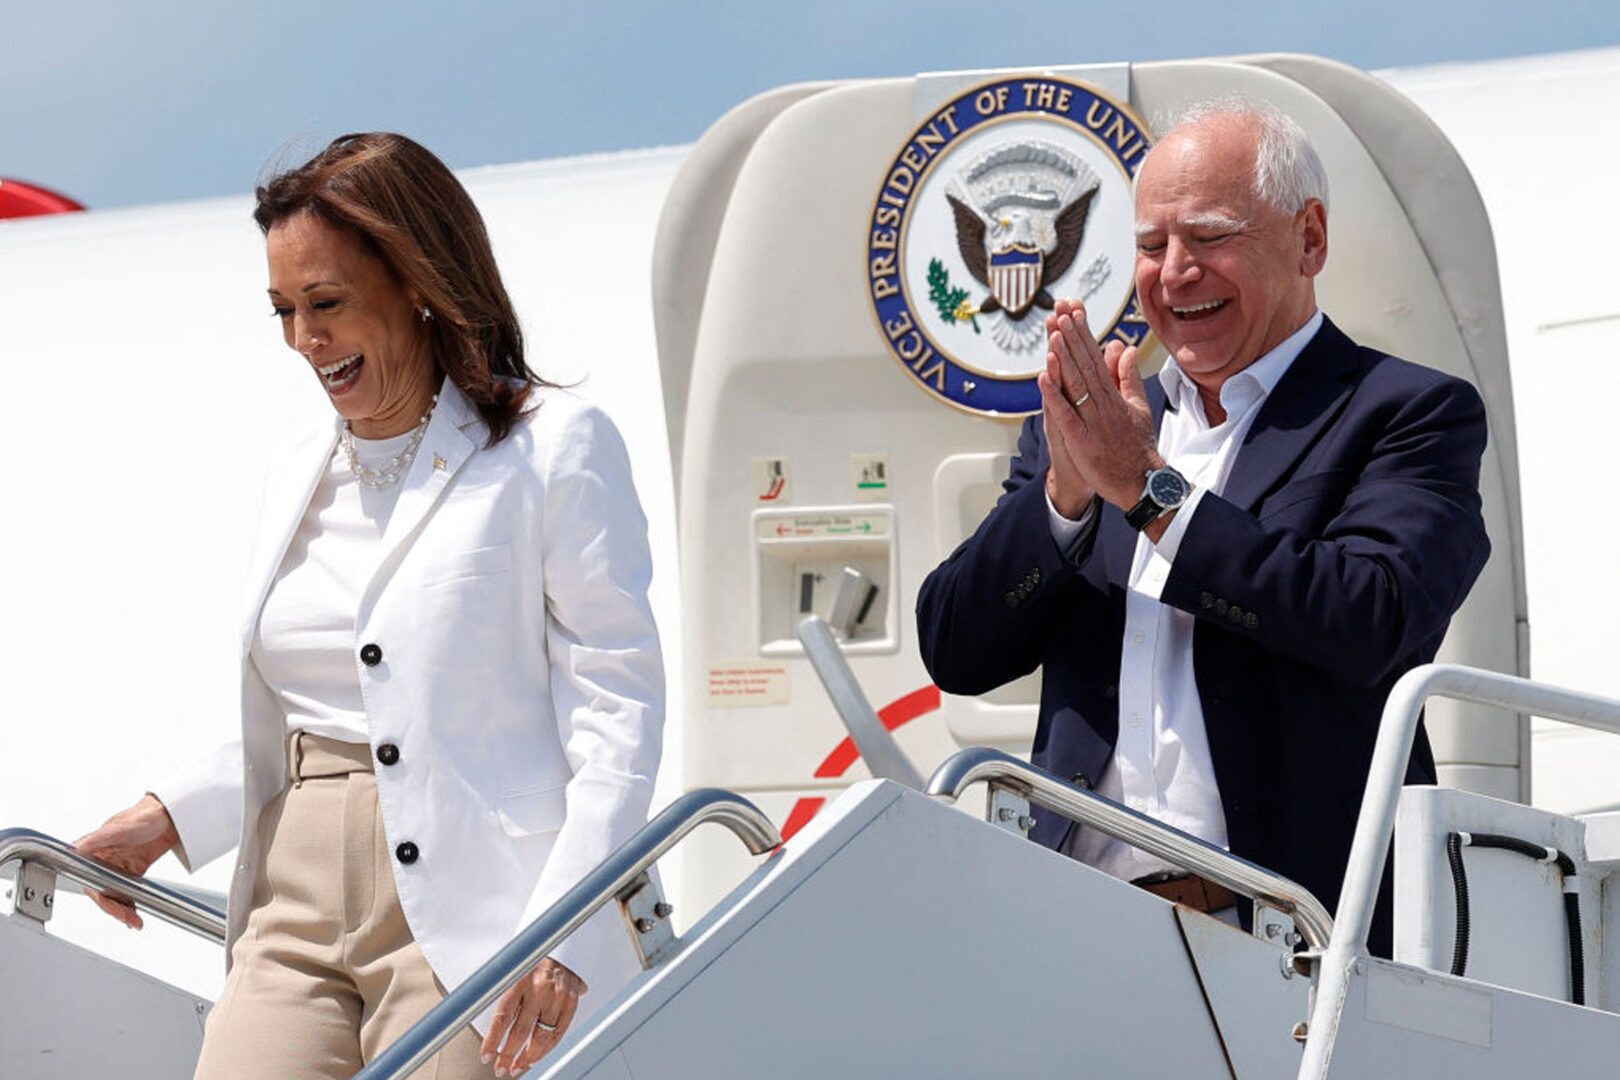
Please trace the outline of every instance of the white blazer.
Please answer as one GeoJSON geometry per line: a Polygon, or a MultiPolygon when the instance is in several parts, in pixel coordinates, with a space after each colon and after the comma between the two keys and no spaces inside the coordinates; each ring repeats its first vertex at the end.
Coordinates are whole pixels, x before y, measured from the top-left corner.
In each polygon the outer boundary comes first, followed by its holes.
{"type": "MultiPolygon", "coordinates": [[[[475,406],[447,380],[384,534],[384,557],[360,600],[353,651],[374,749],[387,742],[398,748],[398,762],[374,767],[388,846],[415,845],[415,861],[392,860],[403,915],[440,981],[452,989],[645,823],[660,754],[664,688],[660,648],[647,594],[652,569],[645,528],[622,439],[604,413],[562,390],[537,390],[538,408],[492,449],[475,406]],[[363,662],[362,648],[380,649],[378,663],[363,662]]],[[[229,901],[228,953],[245,924],[259,855],[254,823],[286,781],[284,714],[247,654],[266,595],[336,445],[338,423],[284,455],[267,484],[241,636],[242,736],[154,789],[177,825],[188,870],[240,845],[229,901]]],[[[639,969],[617,905],[609,905],[552,955],[588,982],[579,1015],[594,1011],[639,969]]]]}

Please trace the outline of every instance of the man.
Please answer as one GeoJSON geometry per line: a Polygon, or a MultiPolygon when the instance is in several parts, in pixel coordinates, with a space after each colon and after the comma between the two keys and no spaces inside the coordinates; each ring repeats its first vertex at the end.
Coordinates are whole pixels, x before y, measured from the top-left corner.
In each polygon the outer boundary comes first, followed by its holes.
{"type": "MultiPolygon", "coordinates": [[[[1142,165],[1136,190],[1137,293],[1151,327],[1170,355],[1162,372],[1144,386],[1133,349],[1093,341],[1080,303],[1061,302],[1048,322],[1050,352],[1040,382],[1043,412],[1027,421],[1003,496],[979,530],[926,579],[917,601],[924,663],[943,690],[975,695],[1045,665],[1034,763],[1299,881],[1330,906],[1336,902],[1384,699],[1401,673],[1430,659],[1489,554],[1477,486],[1487,427],[1480,395],[1467,383],[1354,344],[1316,309],[1314,279],[1327,259],[1326,174],[1302,130],[1267,107],[1199,106],[1162,138],[1142,165]]],[[[1231,906],[1232,894],[1054,814],[1038,815],[1032,839],[1205,911],[1231,906]]],[[[1434,782],[1433,756],[1420,730],[1407,781],[1434,782]]],[[[1388,888],[1373,927],[1373,950],[1389,952],[1388,888]]]]}

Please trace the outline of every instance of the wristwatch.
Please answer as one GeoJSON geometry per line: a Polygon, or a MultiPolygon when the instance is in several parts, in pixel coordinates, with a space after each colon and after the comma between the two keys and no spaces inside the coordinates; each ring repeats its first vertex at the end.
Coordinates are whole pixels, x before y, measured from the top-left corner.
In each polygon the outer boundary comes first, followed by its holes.
{"type": "Polygon", "coordinates": [[[1141,500],[1126,515],[1127,524],[1139,531],[1163,514],[1182,505],[1188,498],[1191,488],[1185,478],[1175,469],[1167,465],[1148,472],[1141,500]]]}

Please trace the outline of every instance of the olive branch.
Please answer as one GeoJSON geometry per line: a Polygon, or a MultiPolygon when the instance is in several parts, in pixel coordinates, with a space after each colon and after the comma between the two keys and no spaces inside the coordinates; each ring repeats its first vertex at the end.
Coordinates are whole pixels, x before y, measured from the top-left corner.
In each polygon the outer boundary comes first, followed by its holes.
{"type": "Polygon", "coordinates": [[[947,270],[939,259],[930,259],[928,271],[929,297],[937,308],[942,319],[948,323],[970,322],[976,334],[980,332],[976,318],[980,308],[969,303],[967,289],[952,287],[947,270]]]}

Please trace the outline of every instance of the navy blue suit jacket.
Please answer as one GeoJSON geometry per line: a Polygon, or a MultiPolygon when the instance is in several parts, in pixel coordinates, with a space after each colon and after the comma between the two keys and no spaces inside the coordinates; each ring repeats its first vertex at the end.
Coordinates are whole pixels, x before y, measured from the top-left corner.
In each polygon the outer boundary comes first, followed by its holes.
{"type": "MultiPolygon", "coordinates": [[[[1331,908],[1336,904],[1383,703],[1398,676],[1431,658],[1488,556],[1477,478],[1488,431],[1482,400],[1468,383],[1357,345],[1327,320],[1261,406],[1220,496],[1205,494],[1184,535],[1160,600],[1195,616],[1194,668],[1232,851],[1300,882],[1331,908]]],[[[1118,729],[1117,695],[1128,579],[1137,537],[1118,508],[1104,505],[1097,528],[1070,560],[1051,538],[1044,484],[1049,461],[1040,417],[1027,420],[1002,498],[976,532],[924,581],[918,600],[919,639],[925,665],[943,691],[976,695],[1044,666],[1034,762],[1063,778],[1094,784],[1112,755],[1118,729]]],[[[1407,782],[1434,782],[1433,756],[1420,728],[1407,782]]],[[[1031,838],[1052,848],[1061,845],[1069,823],[1040,814],[1031,838]]],[[[1373,947],[1387,954],[1390,931],[1387,887],[1374,926],[1373,947]]],[[[1146,380],[1156,427],[1167,404],[1158,378],[1146,380]]]]}

